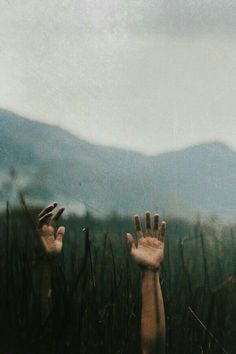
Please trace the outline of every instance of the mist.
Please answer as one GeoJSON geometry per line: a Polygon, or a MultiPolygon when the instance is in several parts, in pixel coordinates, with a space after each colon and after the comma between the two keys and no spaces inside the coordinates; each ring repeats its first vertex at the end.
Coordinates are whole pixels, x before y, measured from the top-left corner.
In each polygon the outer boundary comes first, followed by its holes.
{"type": "Polygon", "coordinates": [[[235,97],[236,77],[236,67],[235,63],[236,49],[235,33],[236,5],[229,1],[149,1],[106,1],[92,2],[87,0],[79,1],[45,1],[41,3],[31,0],[18,2],[10,0],[1,2],[0,23],[0,77],[0,106],[24,115],[32,119],[58,125],[91,142],[127,148],[149,154],[153,154],[176,149],[202,142],[220,140],[225,142],[235,149],[236,113],[235,97]]]}

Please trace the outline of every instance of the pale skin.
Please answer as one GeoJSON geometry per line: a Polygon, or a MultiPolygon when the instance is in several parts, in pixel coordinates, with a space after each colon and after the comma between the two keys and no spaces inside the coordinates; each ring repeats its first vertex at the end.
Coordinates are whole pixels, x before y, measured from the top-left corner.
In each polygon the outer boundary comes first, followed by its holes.
{"type": "Polygon", "coordinates": [[[141,328],[141,340],[142,354],[161,354],[165,353],[165,319],[164,306],[159,276],[159,271],[161,263],[164,257],[164,238],[166,227],[166,223],[162,221],[160,229],[159,226],[159,215],[155,213],[153,223],[153,230],[151,226],[151,217],[150,212],[146,212],[145,216],[146,224],[146,232],[143,233],[141,225],[140,217],[137,215],[134,216],[137,238],[136,243],[134,238],[131,234],[127,234],[127,240],[130,247],[131,256],[136,264],[140,267],[142,275],[141,287],[142,297],[141,328]]]}
{"type": "Polygon", "coordinates": [[[60,254],[62,249],[63,243],[63,237],[65,233],[65,227],[60,226],[57,230],[55,235],[55,225],[64,211],[64,208],[62,207],[57,210],[57,212],[53,213],[58,203],[52,203],[47,207],[40,212],[38,219],[38,230],[40,239],[45,252],[47,255],[51,256],[60,254]]]}
{"type": "MultiPolygon", "coordinates": [[[[142,354],[161,354],[165,353],[165,321],[164,306],[159,277],[159,269],[164,256],[164,238],[166,227],[166,223],[162,222],[159,230],[159,218],[158,214],[154,214],[153,231],[151,227],[151,217],[149,212],[146,212],[146,233],[143,234],[139,215],[134,216],[137,235],[137,243],[131,234],[127,234],[127,238],[131,251],[131,255],[136,264],[140,266],[142,274],[142,283],[141,287],[142,295],[141,334],[141,338],[142,354]]],[[[51,259],[60,254],[63,246],[63,237],[65,233],[65,228],[60,225],[55,234],[55,225],[64,211],[64,208],[59,208],[57,212],[53,213],[57,205],[56,203],[52,203],[39,214],[38,230],[40,239],[45,252],[51,259]]],[[[47,279],[45,289],[47,292],[49,283],[47,279]]]]}
{"type": "Polygon", "coordinates": [[[36,259],[35,266],[35,275],[37,280],[42,283],[41,293],[42,299],[41,297],[42,309],[45,317],[47,316],[50,310],[51,302],[51,277],[55,272],[57,261],[58,256],[61,252],[63,247],[63,237],[65,233],[65,227],[59,226],[55,232],[55,227],[60,217],[64,211],[63,207],[59,208],[56,212],[57,203],[52,203],[41,211],[38,217],[38,234],[41,245],[46,256],[42,258],[36,259]]]}

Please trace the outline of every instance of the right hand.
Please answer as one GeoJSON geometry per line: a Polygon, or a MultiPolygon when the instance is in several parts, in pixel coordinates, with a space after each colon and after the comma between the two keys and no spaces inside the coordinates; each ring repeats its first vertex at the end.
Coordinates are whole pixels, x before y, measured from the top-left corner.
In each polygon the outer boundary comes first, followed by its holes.
{"type": "Polygon", "coordinates": [[[40,239],[45,252],[48,255],[57,255],[61,253],[63,245],[63,237],[65,233],[65,226],[60,226],[57,230],[55,236],[55,225],[58,220],[64,211],[63,207],[59,208],[57,212],[53,214],[53,210],[57,207],[57,203],[53,203],[41,211],[38,217],[38,230],[40,239]]]}

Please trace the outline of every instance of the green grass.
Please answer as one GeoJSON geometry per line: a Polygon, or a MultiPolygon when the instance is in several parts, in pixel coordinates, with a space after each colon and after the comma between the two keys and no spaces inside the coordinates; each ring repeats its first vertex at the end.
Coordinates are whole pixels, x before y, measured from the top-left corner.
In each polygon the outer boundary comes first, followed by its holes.
{"type": "MultiPolygon", "coordinates": [[[[45,354],[49,353],[60,354],[100,354],[140,354],[140,339],[139,335],[141,300],[140,293],[140,272],[130,259],[125,237],[127,231],[133,232],[132,218],[121,218],[115,215],[103,220],[94,218],[90,215],[79,219],[72,215],[62,222],[67,226],[63,252],[53,265],[51,279],[49,275],[49,268],[45,267],[39,252],[36,263],[33,258],[36,236],[32,219],[26,210],[8,210],[0,215],[0,329],[1,333],[0,354],[45,354]],[[48,284],[51,289],[51,295],[43,294],[43,290],[48,284]]],[[[167,324],[167,353],[175,354],[220,353],[236,353],[236,305],[235,301],[236,287],[236,226],[221,226],[216,221],[191,223],[181,219],[170,219],[168,223],[167,235],[165,242],[165,257],[161,273],[161,283],[164,295],[167,324]]],[[[34,217],[38,212],[33,209],[30,213],[34,217]]]]}

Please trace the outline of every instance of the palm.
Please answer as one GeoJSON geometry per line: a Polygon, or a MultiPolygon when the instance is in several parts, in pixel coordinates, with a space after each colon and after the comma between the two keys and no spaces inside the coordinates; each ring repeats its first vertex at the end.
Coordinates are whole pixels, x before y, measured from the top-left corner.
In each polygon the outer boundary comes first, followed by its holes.
{"type": "Polygon", "coordinates": [[[41,241],[43,245],[44,249],[47,254],[58,254],[61,252],[62,248],[62,239],[61,234],[57,232],[57,234],[55,237],[54,232],[54,227],[46,225],[44,225],[42,229],[42,232],[40,236],[41,241]]]}
{"type": "Polygon", "coordinates": [[[43,210],[39,215],[39,225],[38,227],[40,239],[43,246],[45,252],[49,255],[55,255],[61,252],[63,246],[63,242],[62,242],[65,231],[65,227],[61,226],[57,229],[56,234],[55,233],[54,225],[60,217],[64,210],[64,208],[60,208],[54,215],[53,210],[57,204],[53,203],[43,210]],[[48,219],[49,221],[47,225],[48,219]]]}
{"type": "Polygon", "coordinates": [[[141,267],[145,267],[155,269],[159,268],[164,256],[164,243],[155,238],[150,237],[146,237],[139,240],[137,248],[132,247],[131,251],[131,255],[135,262],[141,267]]]}
{"type": "Polygon", "coordinates": [[[135,221],[137,236],[137,243],[136,245],[134,239],[131,234],[127,234],[128,243],[130,244],[131,248],[131,255],[136,264],[137,264],[143,269],[158,270],[162,261],[164,257],[164,236],[166,227],[166,223],[162,221],[160,232],[159,229],[159,215],[157,214],[154,215],[154,226],[152,232],[151,227],[150,213],[146,211],[146,234],[145,238],[142,231],[140,219],[138,215],[135,216],[135,221]]]}

